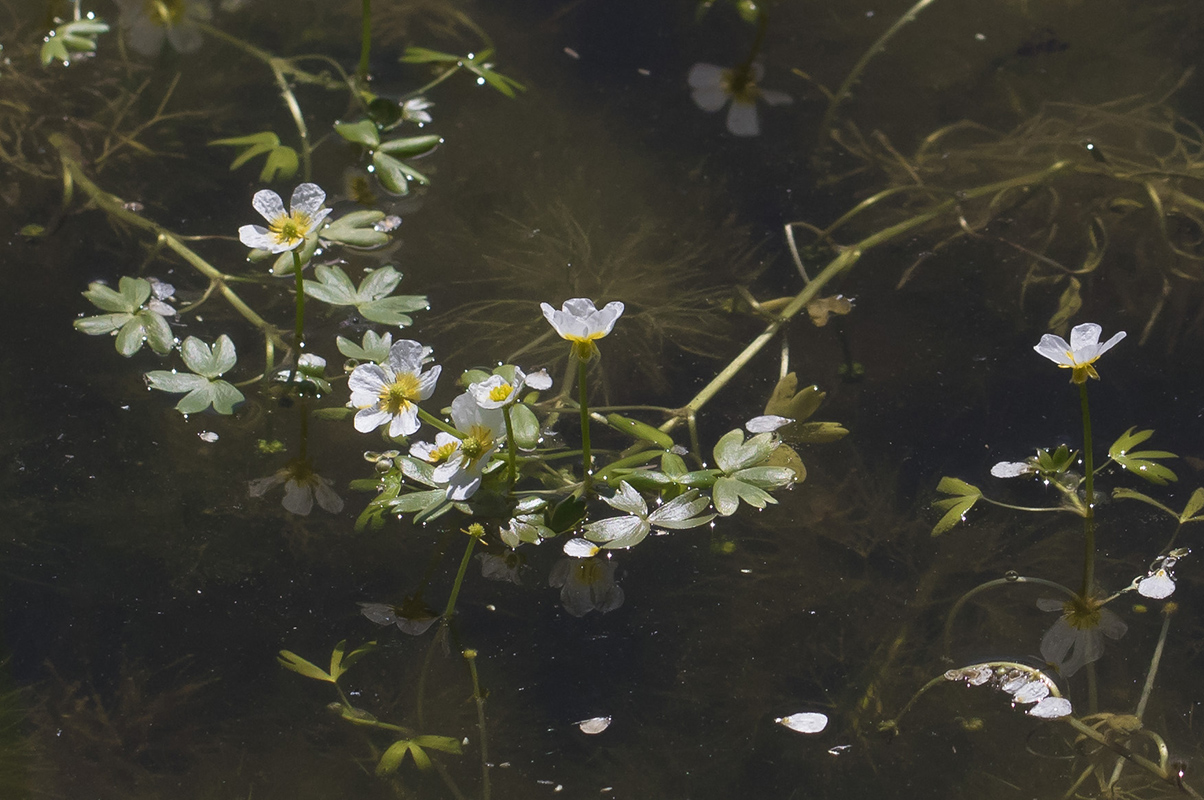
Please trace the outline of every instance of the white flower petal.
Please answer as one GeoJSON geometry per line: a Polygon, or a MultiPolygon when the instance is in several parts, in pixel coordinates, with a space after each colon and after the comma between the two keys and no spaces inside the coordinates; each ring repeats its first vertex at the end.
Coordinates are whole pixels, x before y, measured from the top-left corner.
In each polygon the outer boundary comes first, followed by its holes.
{"type": "Polygon", "coordinates": [[[241,242],[248,247],[255,249],[269,250],[276,245],[276,241],[264,227],[253,225],[244,225],[239,228],[239,237],[241,242]]]}
{"type": "Polygon", "coordinates": [[[579,721],[575,724],[584,734],[594,735],[599,734],[606,730],[609,726],[612,718],[609,716],[601,716],[579,721]]]}
{"type": "Polygon", "coordinates": [[[275,222],[278,218],[286,216],[286,211],[279,195],[273,191],[265,189],[255,193],[251,205],[270,223],[275,222]]]}
{"type": "Polygon", "coordinates": [[[1070,701],[1061,697],[1045,697],[1025,713],[1031,716],[1044,719],[1056,719],[1070,715],[1073,711],[1070,701]]]}
{"type": "Polygon", "coordinates": [[[397,438],[415,433],[421,427],[416,406],[409,404],[392,417],[389,429],[390,437],[397,438]]]}
{"type": "Polygon", "coordinates": [[[327,512],[336,514],[341,512],[344,507],[344,501],[331,487],[331,482],[327,479],[315,476],[317,482],[314,488],[314,493],[319,506],[327,512]]]}
{"type": "Polygon", "coordinates": [[[717,87],[696,89],[691,92],[691,98],[697,107],[706,112],[711,113],[717,112],[725,106],[730,99],[730,95],[721,88],[717,87]]]}
{"type": "Polygon", "coordinates": [[[552,385],[552,379],[544,368],[537,372],[525,375],[525,384],[535,390],[542,391],[549,389],[552,385]]]}
{"type": "Polygon", "coordinates": [[[772,106],[788,105],[793,103],[793,98],[786,93],[774,90],[761,90],[760,97],[768,104],[772,106]]]}
{"type": "Polygon", "coordinates": [[[1034,679],[1023,685],[1020,689],[1013,693],[1013,702],[1020,705],[1038,702],[1047,697],[1050,693],[1050,689],[1042,679],[1034,679]]]}
{"type": "Polygon", "coordinates": [[[426,348],[418,342],[406,339],[394,343],[390,348],[387,363],[398,373],[407,372],[417,374],[421,370],[423,359],[428,352],[426,348]]]}
{"type": "Polygon", "coordinates": [[[1035,469],[1027,462],[999,462],[992,467],[990,471],[991,475],[998,478],[1013,478],[1032,473],[1035,469]]]}
{"type": "Polygon", "coordinates": [[[794,421],[795,420],[775,415],[763,415],[752,418],[745,423],[745,428],[752,433],[761,433],[774,431],[794,421]]]}
{"type": "Polygon", "coordinates": [[[566,541],[563,547],[563,552],[570,557],[579,558],[588,558],[597,554],[601,550],[597,545],[584,539],[577,538],[566,541]]]}
{"type": "Polygon", "coordinates": [[[1095,347],[1098,343],[1102,329],[1100,325],[1093,323],[1086,323],[1075,326],[1070,333],[1070,349],[1076,353],[1091,347],[1095,347]]]}
{"type": "Polygon", "coordinates": [[[776,718],[774,722],[797,732],[808,734],[814,734],[823,731],[828,723],[828,718],[825,714],[814,712],[800,712],[781,718],[776,718]]]}
{"type": "Polygon", "coordinates": [[[1114,335],[1105,342],[1097,347],[1096,353],[1096,357],[1109,350],[1126,337],[1126,332],[1122,331],[1114,335]]]}
{"type": "Polygon", "coordinates": [[[392,418],[389,413],[375,408],[365,408],[356,413],[354,420],[354,426],[356,430],[362,433],[368,433],[385,424],[389,423],[392,418]]]}
{"type": "Polygon", "coordinates": [[[1172,594],[1175,589],[1175,583],[1167,573],[1165,569],[1159,569],[1155,574],[1141,580],[1138,585],[1138,591],[1142,596],[1153,599],[1164,599],[1172,594]]]}
{"type": "Polygon", "coordinates": [[[1069,344],[1060,337],[1050,334],[1045,334],[1040,341],[1034,348],[1036,352],[1060,365],[1073,366],[1074,362],[1069,354],[1071,349],[1069,344]]]}
{"type": "Polygon", "coordinates": [[[326,197],[325,192],[317,185],[313,183],[302,183],[297,186],[292,195],[290,202],[290,211],[303,213],[311,219],[317,215],[326,197]]]}

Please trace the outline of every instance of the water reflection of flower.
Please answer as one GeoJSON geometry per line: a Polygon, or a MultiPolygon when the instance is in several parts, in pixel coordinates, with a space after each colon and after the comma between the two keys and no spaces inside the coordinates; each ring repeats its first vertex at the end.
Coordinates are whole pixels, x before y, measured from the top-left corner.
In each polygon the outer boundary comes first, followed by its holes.
{"type": "Polygon", "coordinates": [[[331,489],[332,481],[315,473],[310,462],[298,459],[270,476],[250,481],[249,492],[252,497],[260,498],[279,485],[284,484],[285,490],[282,506],[291,513],[304,516],[311,513],[315,499],[320,507],[331,513],[338,513],[342,511],[345,502],[331,489]]]}
{"type": "Polygon", "coordinates": [[[624,593],[615,580],[616,563],[607,558],[596,557],[584,559],[565,558],[554,564],[549,577],[549,585],[561,588],[560,598],[565,610],[574,616],[581,617],[593,610],[605,613],[618,609],[624,602],[624,593]]]}
{"type": "Polygon", "coordinates": [[[122,12],[123,26],[128,30],[130,46],[143,55],[154,56],[160,52],[164,39],[177,51],[185,53],[197,50],[203,42],[202,32],[196,22],[208,21],[211,17],[211,8],[208,0],[117,0],[122,12]]]}
{"type": "Polygon", "coordinates": [[[404,599],[400,605],[361,602],[359,605],[364,616],[376,624],[384,626],[395,625],[403,632],[409,635],[417,636],[426,632],[439,618],[438,614],[426,604],[420,592],[404,599]]]}
{"type": "Polygon", "coordinates": [[[512,583],[518,585],[522,585],[522,573],[526,567],[526,561],[523,555],[514,550],[508,549],[502,554],[482,553],[477,556],[481,567],[482,577],[489,580],[512,583]]]}
{"type": "Polygon", "coordinates": [[[697,106],[707,112],[720,111],[730,100],[731,106],[726,117],[726,126],[729,132],[737,136],[757,136],[760,132],[756,102],[761,99],[770,105],[783,105],[792,103],[792,98],[783,92],[761,89],[758,84],[763,75],[763,68],[758,64],[730,69],[707,63],[697,63],[691,67],[688,78],[692,99],[697,106]]]}
{"type": "Polygon", "coordinates": [[[1041,610],[1061,612],[1061,616],[1046,632],[1042,639],[1040,650],[1042,656],[1048,663],[1053,664],[1064,677],[1069,677],[1082,667],[1099,659],[1104,651],[1104,637],[1119,639],[1127,630],[1127,625],[1115,614],[1104,608],[1100,599],[1076,597],[1070,600],[1047,599],[1038,600],[1037,605],[1041,610]]]}

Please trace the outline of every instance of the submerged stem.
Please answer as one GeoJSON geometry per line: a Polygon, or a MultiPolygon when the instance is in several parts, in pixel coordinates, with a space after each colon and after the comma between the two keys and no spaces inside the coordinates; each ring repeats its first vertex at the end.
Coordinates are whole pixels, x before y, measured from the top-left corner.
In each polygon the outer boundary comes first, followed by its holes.
{"type": "Polygon", "coordinates": [[[473,687],[473,695],[477,710],[481,760],[482,780],[482,800],[490,800],[491,794],[489,771],[489,762],[484,705],[484,698],[480,690],[479,678],[475,663],[478,651],[471,649],[465,649],[462,654],[468,663],[473,687]]]}
{"type": "Polygon", "coordinates": [[[1084,563],[1081,595],[1085,598],[1090,596],[1094,582],[1095,528],[1093,481],[1093,450],[1091,424],[1086,382],[1079,384],[1084,443],[1084,464],[1086,503],[1086,513],[1084,517],[1084,563]]]}
{"type": "Polygon", "coordinates": [[[476,542],[485,531],[479,524],[473,524],[467,531],[469,539],[456,576],[453,587],[443,614],[444,624],[451,618],[472,554],[476,542]]]}
{"type": "Polygon", "coordinates": [[[371,36],[371,0],[362,0],[362,27],[361,50],[357,73],[357,77],[361,83],[366,82],[368,77],[371,36]]]}
{"type": "Polygon", "coordinates": [[[590,488],[592,477],[592,469],[588,400],[588,387],[587,383],[588,371],[588,360],[578,358],[578,381],[582,444],[583,482],[587,492],[590,488]]]}
{"type": "Polygon", "coordinates": [[[503,414],[506,431],[508,451],[508,473],[507,478],[508,482],[513,483],[518,480],[517,459],[517,445],[514,436],[511,415],[511,405],[503,406],[503,414]]]}

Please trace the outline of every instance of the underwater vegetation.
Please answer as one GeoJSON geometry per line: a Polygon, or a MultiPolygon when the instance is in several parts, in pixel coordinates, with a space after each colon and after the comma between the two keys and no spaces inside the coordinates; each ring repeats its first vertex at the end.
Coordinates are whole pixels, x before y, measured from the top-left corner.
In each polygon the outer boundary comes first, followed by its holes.
{"type": "Polygon", "coordinates": [[[682,3],[316,3],[75,1],[2,7],[11,20],[0,66],[0,155],[13,177],[0,191],[13,232],[6,307],[4,508],[14,529],[1,574],[14,677],[0,777],[32,795],[146,798],[631,796],[636,797],[1199,797],[1193,717],[1200,646],[1194,534],[1204,514],[1195,403],[1204,270],[1201,133],[1182,41],[1159,54],[1149,10],[1110,0],[1096,29],[1080,24],[1083,3],[900,2],[878,9],[729,0],[682,3]],[[1058,92],[1074,73],[1057,65],[1128,27],[1140,31],[1117,55],[1163,65],[1113,91],[1058,92]],[[987,85],[995,94],[954,105],[958,90],[987,85]],[[947,347],[918,337],[946,325],[947,347]],[[598,19],[607,37],[580,37],[598,19]]]}

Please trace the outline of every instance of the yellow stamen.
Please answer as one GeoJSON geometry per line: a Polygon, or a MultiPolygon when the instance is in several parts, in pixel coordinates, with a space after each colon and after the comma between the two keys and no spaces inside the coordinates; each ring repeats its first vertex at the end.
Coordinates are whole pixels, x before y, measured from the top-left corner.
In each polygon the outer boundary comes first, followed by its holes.
{"type": "Polygon", "coordinates": [[[378,396],[379,405],[380,409],[392,415],[396,415],[407,409],[415,402],[421,399],[420,394],[420,384],[418,378],[415,374],[407,372],[398,374],[392,383],[382,388],[378,396]]]}
{"type": "Polygon", "coordinates": [[[509,384],[502,384],[491,389],[488,396],[491,401],[496,402],[500,402],[505,400],[513,393],[513,387],[509,384]]]}
{"type": "Polygon", "coordinates": [[[277,243],[284,244],[291,246],[303,241],[305,233],[310,229],[312,223],[308,214],[300,211],[292,211],[287,214],[279,216],[269,224],[269,231],[277,243]]]}

